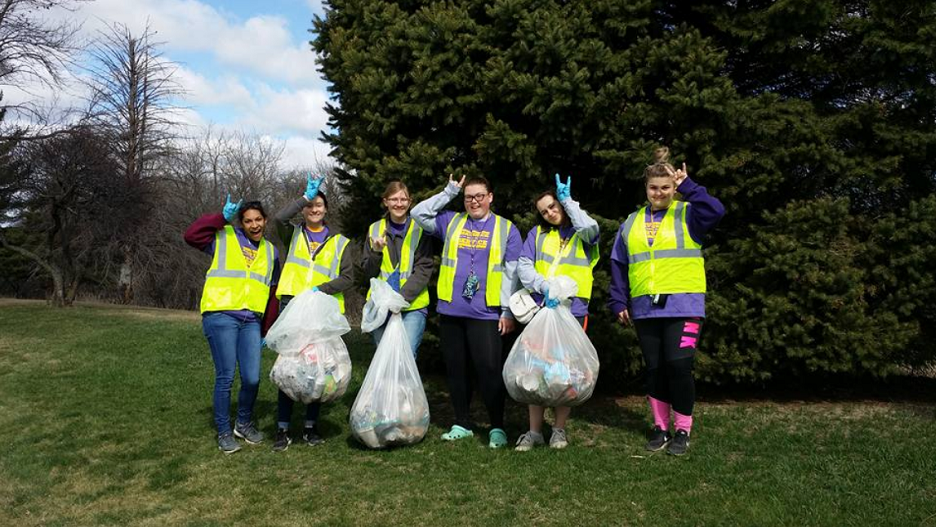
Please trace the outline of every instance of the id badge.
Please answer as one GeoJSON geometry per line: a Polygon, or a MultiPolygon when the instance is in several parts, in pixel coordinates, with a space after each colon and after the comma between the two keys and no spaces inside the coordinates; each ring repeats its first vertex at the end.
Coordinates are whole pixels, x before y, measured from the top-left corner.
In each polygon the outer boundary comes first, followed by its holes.
{"type": "Polygon", "coordinates": [[[479,289],[479,280],[476,274],[472,271],[466,280],[463,290],[462,295],[465,299],[471,300],[475,294],[479,289]]]}

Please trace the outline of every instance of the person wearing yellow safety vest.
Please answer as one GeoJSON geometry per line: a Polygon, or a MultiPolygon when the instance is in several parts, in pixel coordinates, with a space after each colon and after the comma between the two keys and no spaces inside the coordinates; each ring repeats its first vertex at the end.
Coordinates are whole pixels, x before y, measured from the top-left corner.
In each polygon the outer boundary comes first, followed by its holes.
{"type": "Polygon", "coordinates": [[[706,278],[701,248],[706,234],[714,228],[725,213],[724,205],[687,176],[685,163],[679,171],[667,162],[669,151],[664,147],[655,151],[655,163],[646,168],[644,175],[648,205],[629,215],[618,232],[612,250],[612,278],[609,293],[609,306],[621,324],[629,325],[633,320],[645,361],[648,400],[655,424],[645,449],[652,451],[666,450],[672,455],[682,455],[688,450],[695,394],[693,374],[694,358],[705,313],[706,278]],[[669,425],[672,410],[675,433],[671,435],[669,425]],[[685,201],[673,199],[677,191],[685,201]]]}
{"type": "MultiPolygon", "coordinates": [[[[578,291],[570,307],[572,314],[585,326],[593,281],[592,271],[598,260],[599,225],[571,197],[571,176],[564,184],[556,173],[556,189],[541,193],[534,199],[534,205],[539,215],[539,225],[528,234],[519,259],[518,273],[521,284],[530,291],[534,299],[540,304],[546,298],[546,307],[553,307],[559,303],[555,298],[550,299],[546,279],[563,275],[570,277],[577,283],[578,291]]],[[[545,407],[530,404],[528,411],[530,430],[517,439],[516,451],[527,451],[545,443],[542,431],[545,407]]],[[[563,406],[555,408],[555,424],[552,428],[549,444],[551,448],[561,449],[568,445],[565,425],[570,412],[570,407],[563,406]]]]}
{"type": "Polygon", "coordinates": [[[275,299],[271,294],[280,272],[276,248],[263,237],[267,217],[260,202],[232,203],[229,195],[222,213],[202,216],[186,230],[184,238],[188,244],[211,255],[212,261],[207,272],[200,305],[204,333],[209,343],[215,370],[215,381],[213,395],[214,419],[218,434],[218,448],[227,455],[241,449],[234,436],[256,445],[264,440],[254,424],[252,414],[259,387],[262,337],[264,314],[275,313],[275,299]],[[229,416],[232,384],[236,367],[240,369],[241,382],[236,421],[232,428],[229,416]]]}
{"type": "Polygon", "coordinates": [[[482,177],[462,178],[456,183],[450,174],[448,184],[442,192],[415,206],[411,215],[425,232],[443,241],[442,258],[437,287],[441,346],[447,370],[447,380],[456,420],[449,432],[442,435],[443,440],[458,440],[473,436],[469,412],[471,395],[470,364],[476,369],[481,394],[490,420],[489,447],[500,448],[507,445],[507,437],[503,427],[506,392],[502,376],[503,348],[502,336],[514,330],[515,322],[509,308],[509,300],[516,287],[516,268],[521,246],[519,230],[508,220],[490,211],[494,196],[489,181],[482,177]],[[442,211],[444,207],[463,190],[465,212],[442,211]]]}
{"type": "MultiPolygon", "coordinates": [[[[307,290],[319,291],[337,298],[342,313],[344,313],[344,292],[353,285],[353,260],[346,255],[350,240],[339,233],[332,231],[326,223],[328,204],[322,185],[324,177],[314,178],[309,174],[306,190],[302,197],[286,206],[275,215],[280,237],[288,247],[286,259],[277,290],[282,310],[285,310],[292,298],[307,290]],[[291,223],[293,217],[301,211],[303,222],[298,224],[291,223]]],[[[278,394],[277,431],[273,451],[285,451],[291,443],[289,430],[294,401],[280,390],[278,394]]],[[[317,402],[307,405],[306,417],[302,439],[307,445],[317,445],[323,442],[316,429],[321,404],[317,402]]]]}
{"type": "MultiPolygon", "coordinates": [[[[429,302],[428,284],[433,271],[432,239],[409,217],[410,197],[406,185],[398,180],[389,182],[382,196],[382,203],[388,213],[381,219],[370,225],[363,252],[363,271],[366,277],[377,277],[389,283],[410,305],[402,314],[402,320],[415,359],[425,328],[429,302]]],[[[378,346],[385,328],[385,324],[371,333],[378,346]]]]}

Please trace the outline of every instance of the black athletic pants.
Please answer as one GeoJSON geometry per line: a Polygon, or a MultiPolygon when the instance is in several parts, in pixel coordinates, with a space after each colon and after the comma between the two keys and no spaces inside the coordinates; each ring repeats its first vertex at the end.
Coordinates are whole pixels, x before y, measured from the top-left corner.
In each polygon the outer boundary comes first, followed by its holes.
{"type": "Polygon", "coordinates": [[[702,324],[702,318],[649,318],[634,321],[647,370],[646,375],[647,392],[651,397],[671,404],[674,411],[687,416],[692,416],[695,397],[695,390],[693,374],[694,358],[702,324]]]}
{"type": "Polygon", "coordinates": [[[447,372],[447,382],[455,415],[455,424],[468,429],[472,427],[469,411],[473,388],[471,370],[472,366],[477,374],[477,384],[487,411],[492,428],[503,428],[506,391],[502,375],[504,359],[502,338],[498,331],[498,320],[482,320],[440,315],[440,342],[447,372]]]}

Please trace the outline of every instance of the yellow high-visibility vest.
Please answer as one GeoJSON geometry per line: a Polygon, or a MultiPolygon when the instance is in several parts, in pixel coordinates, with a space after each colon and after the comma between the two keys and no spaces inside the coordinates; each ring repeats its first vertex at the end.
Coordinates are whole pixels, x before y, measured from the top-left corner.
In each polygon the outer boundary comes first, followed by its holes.
{"type": "MultiPolygon", "coordinates": [[[[490,307],[501,306],[500,291],[503,278],[507,241],[510,228],[515,228],[511,222],[505,218],[495,214],[495,224],[489,246],[488,260],[486,267],[486,288],[485,297],[486,305],[490,307]]],[[[458,256],[458,242],[468,217],[468,213],[459,213],[452,217],[446,229],[437,289],[438,299],[451,302],[453,295],[454,281],[458,256]]]]}
{"type": "Polygon", "coordinates": [[[546,279],[561,275],[570,277],[575,281],[578,287],[577,296],[589,301],[593,284],[593,275],[592,271],[599,259],[599,251],[596,243],[586,254],[585,242],[579,237],[578,233],[574,233],[560,254],[561,239],[558,227],[545,230],[537,225],[535,239],[535,270],[546,279]]]}
{"type": "MultiPolygon", "coordinates": [[[[307,290],[335,279],[340,275],[341,260],[344,252],[349,243],[349,239],[340,234],[331,235],[317,250],[313,261],[308,249],[308,245],[303,232],[304,226],[296,225],[294,230],[277,289],[277,297],[280,298],[285,295],[295,296],[307,290]]],[[[332,295],[338,300],[341,313],[345,312],[343,292],[332,295]]]]}
{"type": "Polygon", "coordinates": [[[646,212],[648,208],[644,207],[628,216],[622,229],[622,235],[627,243],[628,257],[628,274],[631,293],[632,297],[654,294],[706,293],[706,280],[701,245],[693,240],[689,234],[688,225],[685,219],[691,204],[675,200],[667,210],[654,239],[652,247],[648,244],[646,226],[646,212]]]}
{"type": "Polygon", "coordinates": [[[249,310],[261,314],[265,312],[272,280],[275,260],[273,244],[261,238],[257,253],[252,263],[248,265],[236,233],[232,226],[227,225],[215,234],[214,254],[211,265],[207,272],[200,305],[200,312],[249,310]]]}
{"type": "MultiPolygon", "coordinates": [[[[416,250],[423,234],[423,229],[410,220],[409,225],[405,234],[400,252],[399,270],[401,289],[412,275],[415,259],[416,250]]],[[[379,278],[385,282],[396,269],[391,262],[389,249],[386,245],[382,251],[382,258],[379,278]]],[[[412,311],[427,307],[429,303],[429,296],[428,287],[426,285],[405,311],[412,311]]],[[[371,224],[368,230],[370,239],[383,238],[387,227],[387,220],[385,218],[371,224]]],[[[367,299],[370,298],[371,293],[370,288],[367,293],[367,299]]]]}

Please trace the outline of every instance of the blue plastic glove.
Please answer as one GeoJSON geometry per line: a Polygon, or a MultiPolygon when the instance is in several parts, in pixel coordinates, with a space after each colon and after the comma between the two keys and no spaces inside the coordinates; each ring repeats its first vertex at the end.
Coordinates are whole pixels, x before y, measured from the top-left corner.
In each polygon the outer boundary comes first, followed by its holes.
{"type": "Polygon", "coordinates": [[[223,208],[223,215],[225,220],[231,223],[236,219],[241,206],[243,202],[243,200],[238,201],[236,204],[231,202],[230,194],[228,193],[225,204],[223,208]]]}
{"type": "Polygon", "coordinates": [[[560,175],[557,173],[555,174],[556,188],[556,193],[558,198],[560,202],[571,197],[571,176],[568,176],[566,183],[563,184],[560,179],[560,175]]]}
{"type": "Polygon", "coordinates": [[[314,199],[318,195],[318,190],[324,178],[319,177],[319,178],[314,177],[310,171],[307,176],[307,186],[304,195],[305,198],[310,201],[314,199]]]}
{"type": "Polygon", "coordinates": [[[546,286],[543,293],[545,301],[545,307],[554,309],[559,306],[560,303],[558,299],[554,297],[550,297],[549,290],[548,286],[546,286]]]}
{"type": "Polygon", "coordinates": [[[312,292],[318,292],[319,290],[320,289],[316,286],[313,286],[311,289],[312,292]]]}

